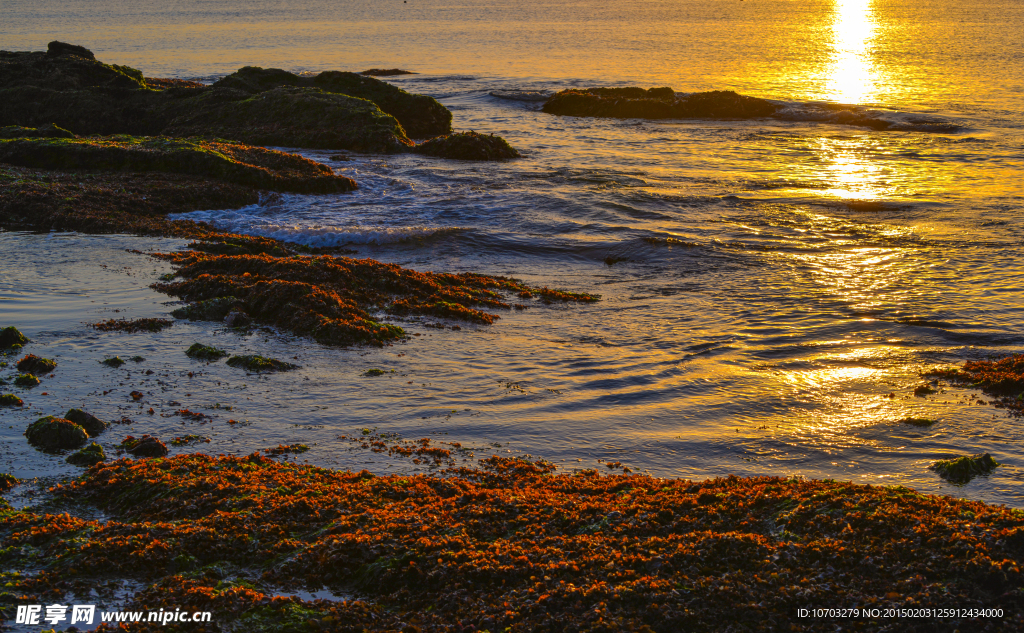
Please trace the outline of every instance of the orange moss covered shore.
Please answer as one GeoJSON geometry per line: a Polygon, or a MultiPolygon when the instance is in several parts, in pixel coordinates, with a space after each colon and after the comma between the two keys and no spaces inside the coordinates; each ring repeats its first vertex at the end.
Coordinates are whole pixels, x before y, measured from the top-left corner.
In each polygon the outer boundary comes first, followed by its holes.
{"type": "Polygon", "coordinates": [[[728,478],[701,482],[594,473],[555,474],[549,463],[492,457],[475,469],[451,469],[439,475],[379,476],[284,463],[258,455],[218,458],[195,454],[164,459],[122,460],[92,467],[80,481],[51,489],[56,502],[96,505],[111,515],[109,522],[9,510],[0,511],[0,557],[6,572],[5,616],[17,604],[46,602],[115,579],[144,583],[131,608],[213,611],[212,624],[131,625],[128,630],[249,631],[769,631],[788,630],[941,631],[1020,630],[1024,625],[1024,582],[1018,560],[1024,551],[1024,513],[1006,507],[920,494],[906,488],[772,478],[728,478]],[[863,616],[838,620],[798,617],[798,608],[1001,608],[1002,617],[892,618],[863,616]],[[286,587],[352,592],[346,601],[308,600],[278,596],[286,587]]]}

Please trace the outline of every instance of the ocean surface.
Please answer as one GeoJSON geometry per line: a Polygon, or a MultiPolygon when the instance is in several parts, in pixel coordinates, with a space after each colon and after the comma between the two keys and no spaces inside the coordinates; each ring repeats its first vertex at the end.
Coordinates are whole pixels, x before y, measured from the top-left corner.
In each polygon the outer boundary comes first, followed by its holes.
{"type": "Polygon", "coordinates": [[[0,470],[24,477],[72,474],[77,470],[27,447],[21,434],[28,421],[75,406],[126,423],[100,437],[108,450],[126,434],[205,434],[213,441],[187,450],[238,454],[298,441],[313,447],[299,459],[335,467],[395,472],[427,468],[362,450],[337,436],[371,430],[460,442],[480,457],[496,453],[544,457],[569,470],[617,462],[660,476],[699,479],[730,474],[798,476],[890,484],[1024,507],[1024,421],[976,400],[977,391],[949,389],[925,398],[912,396],[925,370],[1024,350],[1024,3],[1004,0],[726,0],[522,2],[428,0],[319,2],[4,0],[0,50],[42,50],[53,38],[89,47],[103,61],[134,66],[149,76],[213,80],[247,64],[306,72],[400,67],[418,73],[388,80],[408,91],[432,95],[453,111],[455,128],[503,135],[524,157],[495,165],[398,156],[299,151],[357,180],[357,193],[326,196],[272,195],[251,208],[186,214],[226,229],[323,246],[422,270],[506,274],[534,284],[602,294],[601,303],[504,313],[494,325],[433,329],[433,319],[400,322],[414,337],[394,347],[335,349],[270,330],[239,337],[216,324],[181,322],[159,334],[98,333],[85,324],[111,317],[165,316],[177,304],[147,287],[170,268],[124,249],[169,250],[183,242],[122,236],[0,234],[0,325],[15,324],[36,341],[26,351],[58,359],[58,371],[25,397],[28,407],[0,412],[0,470]],[[679,92],[729,89],[785,104],[779,118],[750,121],[649,121],[558,117],[539,111],[545,97],[569,86],[671,86],[679,92]],[[297,360],[298,372],[259,377],[217,364],[193,363],[181,352],[194,341],[297,360]],[[989,451],[1003,466],[965,486],[951,486],[927,468],[940,457],[989,451]],[[146,357],[115,371],[96,362],[113,354],[146,357]],[[212,416],[200,424],[172,415],[182,407],[212,416]],[[907,416],[939,419],[930,429],[900,424],[907,416]],[[891,124],[884,132],[855,123],[879,120],[891,124]]]}

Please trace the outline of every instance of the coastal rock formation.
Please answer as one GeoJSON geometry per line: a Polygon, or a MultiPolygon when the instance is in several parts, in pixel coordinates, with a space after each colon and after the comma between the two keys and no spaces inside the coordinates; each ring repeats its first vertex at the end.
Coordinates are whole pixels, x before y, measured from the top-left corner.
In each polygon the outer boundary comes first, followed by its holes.
{"type": "Polygon", "coordinates": [[[265,69],[258,67],[245,67],[213,84],[214,88],[232,88],[253,94],[271,90],[283,86],[314,88],[328,92],[369,100],[384,112],[396,118],[411,138],[427,138],[451,132],[452,113],[432,97],[408,93],[395,86],[372,78],[363,73],[327,71],[312,77],[302,77],[280,69],[265,69]]]}
{"type": "Polygon", "coordinates": [[[418,74],[414,72],[396,68],[388,69],[377,69],[375,68],[362,71],[359,74],[367,76],[371,76],[375,77],[380,76],[392,76],[418,74]]]}
{"type": "Polygon", "coordinates": [[[14,326],[9,326],[0,330],[0,349],[8,349],[16,346],[20,347],[31,341],[25,336],[14,326]]]}
{"type": "Polygon", "coordinates": [[[166,444],[155,437],[146,434],[139,438],[131,436],[126,437],[121,444],[121,448],[125,449],[128,453],[136,457],[162,457],[168,454],[168,450],[166,444]]]}
{"type": "Polygon", "coordinates": [[[485,161],[502,160],[521,157],[519,152],[508,144],[503,138],[492,135],[483,135],[472,131],[449,134],[432,139],[418,145],[412,150],[416,153],[435,157],[464,160],[485,161]]]}
{"type": "Polygon", "coordinates": [[[101,446],[94,441],[87,446],[70,455],[66,460],[70,464],[87,467],[100,463],[106,460],[106,456],[101,446]]]}
{"type": "Polygon", "coordinates": [[[89,437],[88,433],[79,425],[69,420],[52,416],[47,416],[39,419],[28,427],[24,434],[31,445],[46,451],[54,451],[79,447],[87,441],[89,437]]]}
{"type": "Polygon", "coordinates": [[[30,128],[19,126],[10,126],[0,127],[0,139],[27,138],[75,138],[78,136],[69,131],[52,124],[48,124],[34,128],[30,128]]]}
{"type": "Polygon", "coordinates": [[[716,91],[678,95],[669,87],[646,89],[632,87],[628,88],[607,88],[571,89],[558,92],[544,103],[543,111],[550,114],[586,117],[665,119],[690,119],[694,118],[717,119],[743,119],[769,117],[780,108],[776,104],[763,99],[741,95],[731,91],[716,91]]]}
{"type": "Polygon", "coordinates": [[[64,418],[71,421],[80,426],[88,433],[90,437],[95,437],[104,431],[110,424],[80,409],[71,409],[65,414],[64,418]]]}
{"type": "Polygon", "coordinates": [[[17,362],[16,366],[18,370],[28,374],[37,375],[44,375],[56,370],[57,364],[55,361],[37,356],[30,353],[17,362]]]}
{"type": "Polygon", "coordinates": [[[337,175],[327,166],[297,155],[237,143],[160,137],[119,136],[64,139],[50,138],[0,139],[0,162],[25,167],[53,170],[97,170],[131,172],[156,172],[184,174],[226,181],[262,189],[303,193],[328,193],[349,191],[356,188],[355,182],[349,178],[337,175]]]}

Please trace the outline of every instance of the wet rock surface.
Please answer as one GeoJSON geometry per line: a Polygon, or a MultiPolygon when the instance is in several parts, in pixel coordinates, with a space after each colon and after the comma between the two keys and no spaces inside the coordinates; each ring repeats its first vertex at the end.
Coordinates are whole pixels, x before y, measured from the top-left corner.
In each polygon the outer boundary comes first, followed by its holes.
{"type": "Polygon", "coordinates": [[[669,87],[648,89],[636,88],[600,88],[564,90],[552,96],[543,106],[543,111],[550,114],[587,117],[666,119],[678,118],[735,119],[761,118],[770,116],[778,111],[779,106],[767,100],[741,95],[731,91],[716,91],[678,95],[669,87]]]}
{"type": "Polygon", "coordinates": [[[36,421],[24,432],[29,443],[37,448],[50,452],[79,447],[87,441],[89,437],[88,433],[79,425],[69,420],[52,416],[47,416],[36,421]]]}
{"type": "Polygon", "coordinates": [[[485,135],[474,132],[460,132],[432,139],[418,145],[412,150],[416,153],[441,158],[476,161],[490,161],[511,159],[520,157],[520,153],[501,137],[490,135],[485,135]]]}
{"type": "Polygon", "coordinates": [[[108,423],[80,409],[72,408],[65,414],[64,418],[73,422],[79,425],[88,433],[90,437],[94,437],[98,435],[108,428],[108,423]]]}
{"type": "Polygon", "coordinates": [[[91,442],[90,444],[70,455],[66,461],[71,464],[86,467],[92,466],[106,460],[106,456],[101,446],[95,442],[91,442]]]}
{"type": "Polygon", "coordinates": [[[37,356],[33,354],[28,354],[17,362],[16,366],[18,370],[30,374],[40,376],[51,373],[56,369],[57,365],[55,361],[37,356]]]}

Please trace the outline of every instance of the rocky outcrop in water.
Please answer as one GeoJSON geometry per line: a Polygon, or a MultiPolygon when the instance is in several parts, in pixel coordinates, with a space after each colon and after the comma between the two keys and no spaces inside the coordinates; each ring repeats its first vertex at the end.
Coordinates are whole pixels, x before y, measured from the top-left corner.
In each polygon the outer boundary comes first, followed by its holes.
{"type": "Polygon", "coordinates": [[[502,160],[521,157],[519,152],[508,144],[503,138],[492,135],[485,135],[470,131],[450,134],[429,140],[416,146],[413,151],[420,154],[436,157],[462,160],[485,161],[502,160]]]}
{"type": "Polygon", "coordinates": [[[679,95],[670,87],[646,89],[632,87],[627,88],[600,88],[564,90],[554,95],[544,103],[543,111],[550,114],[586,117],[666,119],[690,119],[694,118],[715,119],[744,119],[768,117],[775,113],[780,107],[764,99],[740,95],[732,91],[717,91],[679,95]]]}
{"type": "Polygon", "coordinates": [[[37,448],[47,451],[54,451],[79,447],[87,441],[89,436],[81,426],[69,420],[52,416],[47,416],[36,421],[24,432],[29,443],[37,448]]]}

